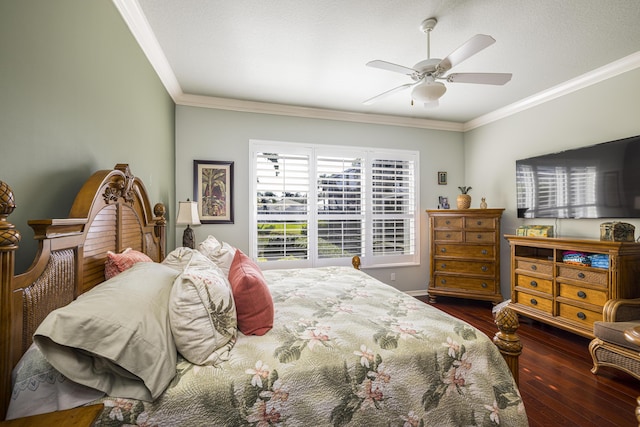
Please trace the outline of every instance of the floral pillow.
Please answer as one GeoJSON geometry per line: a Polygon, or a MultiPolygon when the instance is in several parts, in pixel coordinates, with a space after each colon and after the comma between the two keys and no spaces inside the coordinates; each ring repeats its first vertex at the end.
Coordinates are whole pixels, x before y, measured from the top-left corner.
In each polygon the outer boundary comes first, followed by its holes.
{"type": "Polygon", "coordinates": [[[130,268],[135,264],[139,262],[153,262],[153,260],[144,253],[134,250],[131,248],[126,248],[124,251],[118,254],[111,251],[107,251],[107,259],[105,263],[105,279],[107,280],[130,268]]]}
{"type": "Polygon", "coordinates": [[[167,257],[167,262],[175,267],[182,264],[182,272],[176,279],[173,286],[169,303],[169,317],[171,328],[178,351],[190,362],[199,365],[213,365],[228,359],[228,354],[235,343],[237,332],[236,308],[229,283],[225,274],[209,259],[197,251],[187,248],[179,248],[167,257]]]}

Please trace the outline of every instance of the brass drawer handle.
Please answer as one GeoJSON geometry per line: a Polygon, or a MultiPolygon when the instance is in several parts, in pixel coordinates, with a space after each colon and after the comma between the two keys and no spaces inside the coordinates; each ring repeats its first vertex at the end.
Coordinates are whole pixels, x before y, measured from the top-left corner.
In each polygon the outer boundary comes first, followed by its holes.
{"type": "Polygon", "coordinates": [[[585,278],[585,274],[581,272],[577,274],[578,278],[583,279],[585,278]]]}
{"type": "Polygon", "coordinates": [[[587,297],[587,295],[584,291],[581,291],[577,292],[577,294],[578,297],[583,299],[587,297]]]}
{"type": "Polygon", "coordinates": [[[488,287],[487,283],[484,283],[484,281],[481,285],[482,288],[486,288],[488,287]]]}
{"type": "Polygon", "coordinates": [[[480,234],[478,234],[477,237],[477,239],[482,239],[482,235],[480,234]]]}
{"type": "Polygon", "coordinates": [[[531,265],[531,269],[535,271],[536,269],[537,271],[537,266],[535,265],[531,265]]]}
{"type": "Polygon", "coordinates": [[[484,248],[481,252],[482,255],[487,255],[488,253],[489,252],[485,249],[484,248]]]}
{"type": "Polygon", "coordinates": [[[532,305],[536,305],[538,304],[537,300],[532,298],[530,301],[532,305]]]}
{"type": "Polygon", "coordinates": [[[478,226],[481,226],[482,225],[482,221],[480,220],[478,220],[477,223],[478,226]]]}
{"type": "Polygon", "coordinates": [[[450,221],[448,220],[447,219],[445,223],[448,225],[450,224],[450,221]]]}
{"type": "Polygon", "coordinates": [[[445,283],[446,285],[446,279],[441,279],[440,283],[444,285],[445,283]]]}
{"type": "Polygon", "coordinates": [[[578,318],[582,320],[585,320],[586,319],[586,315],[582,312],[578,312],[577,315],[578,318]]]}
{"type": "Polygon", "coordinates": [[[533,279],[530,283],[531,287],[537,287],[538,285],[538,283],[534,280],[533,279]]]}
{"type": "Polygon", "coordinates": [[[452,235],[448,234],[447,233],[446,238],[450,238],[451,236],[452,235]]]}
{"type": "Polygon", "coordinates": [[[482,266],[481,269],[484,273],[485,272],[488,270],[488,267],[486,266],[482,266]]]}
{"type": "Polygon", "coordinates": [[[442,248],[441,251],[441,253],[445,253],[446,252],[446,248],[442,248]]]}
{"type": "Polygon", "coordinates": [[[445,269],[446,268],[446,264],[444,263],[442,263],[441,266],[442,269],[445,269]]]}

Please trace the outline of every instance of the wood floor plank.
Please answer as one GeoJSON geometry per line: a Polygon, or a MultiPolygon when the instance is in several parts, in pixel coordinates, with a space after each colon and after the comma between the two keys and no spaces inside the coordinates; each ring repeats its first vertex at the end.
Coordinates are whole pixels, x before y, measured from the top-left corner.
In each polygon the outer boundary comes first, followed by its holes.
{"type": "MultiPolygon", "coordinates": [[[[601,368],[597,376],[591,373],[592,361],[588,349],[589,339],[568,332],[521,316],[519,333],[524,349],[520,361],[520,390],[531,427],[565,426],[596,427],[636,427],[635,410],[637,398],[640,394],[640,382],[626,373],[610,368],[601,368]]],[[[431,305],[469,323],[491,337],[497,332],[491,311],[492,306],[489,302],[440,297],[431,305]]],[[[427,303],[426,296],[417,298],[427,303]]]]}

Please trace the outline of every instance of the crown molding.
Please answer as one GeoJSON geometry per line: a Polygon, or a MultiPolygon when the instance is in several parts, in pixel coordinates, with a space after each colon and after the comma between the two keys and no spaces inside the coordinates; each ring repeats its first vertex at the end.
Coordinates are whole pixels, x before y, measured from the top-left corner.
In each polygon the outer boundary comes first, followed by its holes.
{"type": "Polygon", "coordinates": [[[448,131],[466,132],[520,112],[640,67],[640,51],[546,90],[484,115],[463,123],[386,115],[379,115],[278,104],[188,94],[184,94],[170,65],[137,0],[112,0],[174,102],[179,105],[236,111],[342,121],[421,128],[448,131]]]}
{"type": "Polygon", "coordinates": [[[183,93],[180,85],[160,45],[147,20],[137,0],[112,0],[136,40],[151,64],[167,91],[174,101],[183,93]]]}
{"type": "Polygon", "coordinates": [[[464,129],[462,123],[442,121],[386,115],[379,115],[315,108],[260,102],[187,94],[183,94],[174,101],[179,105],[244,112],[268,114],[318,119],[331,120],[408,127],[460,132],[464,129]]]}
{"type": "Polygon", "coordinates": [[[523,111],[595,84],[640,67],[640,51],[636,52],[611,63],[584,74],[526,98],[482,116],[464,123],[463,128],[463,132],[465,132],[523,111]]]}

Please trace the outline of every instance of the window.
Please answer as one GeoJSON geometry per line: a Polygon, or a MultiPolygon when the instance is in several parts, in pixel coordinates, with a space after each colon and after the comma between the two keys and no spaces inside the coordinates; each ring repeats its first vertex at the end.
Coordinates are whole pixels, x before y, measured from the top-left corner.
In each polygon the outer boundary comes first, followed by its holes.
{"type": "Polygon", "coordinates": [[[292,267],[348,264],[354,255],[359,255],[364,266],[418,263],[419,255],[417,242],[419,214],[417,210],[418,178],[418,155],[416,151],[370,149],[358,147],[344,147],[320,145],[308,145],[267,141],[251,141],[251,178],[254,203],[251,214],[251,255],[266,267],[292,267]]]}

